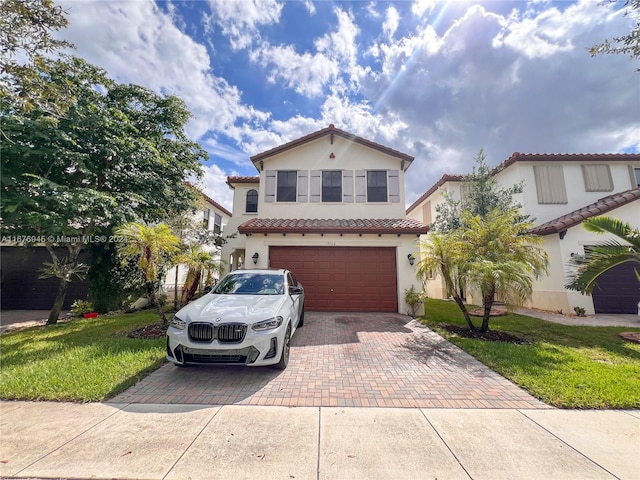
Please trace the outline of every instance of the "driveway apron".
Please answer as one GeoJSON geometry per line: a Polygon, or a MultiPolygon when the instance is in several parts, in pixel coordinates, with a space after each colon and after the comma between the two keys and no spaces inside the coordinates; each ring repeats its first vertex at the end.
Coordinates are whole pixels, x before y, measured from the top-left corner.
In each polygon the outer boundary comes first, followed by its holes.
{"type": "Polygon", "coordinates": [[[306,312],[305,325],[296,332],[292,340],[289,366],[283,371],[263,367],[257,368],[234,366],[195,366],[188,368],[178,368],[170,364],[165,365],[110,401],[120,403],[152,403],[220,405],[345,406],[448,408],[550,408],[415,320],[405,315],[389,313],[342,313],[306,312]]]}

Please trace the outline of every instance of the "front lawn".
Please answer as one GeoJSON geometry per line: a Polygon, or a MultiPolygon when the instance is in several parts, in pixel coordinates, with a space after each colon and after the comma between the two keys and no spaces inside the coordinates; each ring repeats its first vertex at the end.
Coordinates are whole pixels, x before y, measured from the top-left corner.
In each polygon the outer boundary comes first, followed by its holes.
{"type": "MultiPolygon", "coordinates": [[[[567,326],[513,313],[491,319],[490,328],[507,332],[526,340],[526,344],[495,342],[465,338],[451,333],[438,326],[442,323],[466,326],[462,313],[453,302],[429,299],[425,304],[426,314],[421,321],[494,370],[548,404],[565,408],[617,408],[640,408],[640,345],[625,341],[617,335],[624,331],[640,331],[637,327],[599,327],[567,326]]],[[[480,319],[476,319],[476,325],[480,325],[480,319]]]]}
{"type": "Polygon", "coordinates": [[[114,316],[101,316],[94,319],[77,319],[52,326],[34,327],[0,336],[0,398],[18,400],[101,401],[120,393],[163,363],[165,357],[164,338],[153,340],[128,338],[127,334],[139,327],[158,322],[158,314],[148,311],[139,313],[114,316]]]}

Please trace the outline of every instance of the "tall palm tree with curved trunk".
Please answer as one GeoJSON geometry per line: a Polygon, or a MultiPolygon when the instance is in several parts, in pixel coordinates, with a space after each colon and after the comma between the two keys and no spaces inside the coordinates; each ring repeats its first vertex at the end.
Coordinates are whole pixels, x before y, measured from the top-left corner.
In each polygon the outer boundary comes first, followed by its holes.
{"type": "Polygon", "coordinates": [[[125,262],[130,259],[137,258],[137,263],[145,278],[145,286],[158,313],[164,327],[168,326],[168,321],[163,311],[156,293],[156,284],[158,277],[158,267],[165,257],[171,257],[177,253],[180,240],[173,233],[170,227],[165,224],[151,225],[135,222],[131,222],[116,229],[114,234],[123,238],[124,242],[118,244],[118,249],[123,257],[125,262]]]}
{"type": "MultiPolygon", "coordinates": [[[[575,269],[569,277],[565,287],[584,294],[590,294],[597,285],[597,279],[605,272],[619,265],[626,263],[633,263],[640,268],[640,230],[621,220],[605,216],[589,218],[581,223],[586,231],[602,234],[607,233],[613,234],[624,243],[614,239],[604,241],[585,250],[585,254],[575,256],[568,262],[569,266],[575,269]]],[[[640,273],[636,267],[635,272],[640,287],[640,273]]]]}

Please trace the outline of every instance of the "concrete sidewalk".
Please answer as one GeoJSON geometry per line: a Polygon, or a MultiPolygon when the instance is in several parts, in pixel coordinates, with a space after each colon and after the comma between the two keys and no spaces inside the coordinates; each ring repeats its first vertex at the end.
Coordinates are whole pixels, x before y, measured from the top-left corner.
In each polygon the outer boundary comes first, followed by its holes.
{"type": "Polygon", "coordinates": [[[380,408],[220,406],[88,403],[0,402],[0,476],[8,478],[187,479],[368,479],[594,479],[640,479],[640,411],[507,410],[380,408]]]}

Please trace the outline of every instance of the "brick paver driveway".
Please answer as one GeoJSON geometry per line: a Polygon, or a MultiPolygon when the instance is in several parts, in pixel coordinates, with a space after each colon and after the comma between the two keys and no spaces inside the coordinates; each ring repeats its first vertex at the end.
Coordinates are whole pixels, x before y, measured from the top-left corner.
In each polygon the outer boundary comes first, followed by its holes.
{"type": "Polygon", "coordinates": [[[283,372],[266,367],[254,368],[230,366],[197,366],[184,369],[167,364],[112,400],[121,403],[174,403],[224,405],[230,404],[316,406],[438,407],[447,408],[550,408],[408,316],[397,314],[367,313],[323,313],[307,312],[305,326],[299,329],[293,337],[289,367],[283,372]]]}

